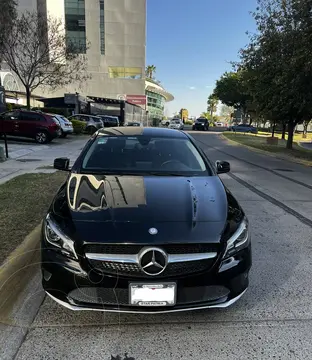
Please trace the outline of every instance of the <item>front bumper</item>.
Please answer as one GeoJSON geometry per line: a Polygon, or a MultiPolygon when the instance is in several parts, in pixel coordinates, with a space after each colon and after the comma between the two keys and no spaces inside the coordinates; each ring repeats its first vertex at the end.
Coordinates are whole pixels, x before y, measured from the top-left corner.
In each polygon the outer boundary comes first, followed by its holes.
{"type": "Polygon", "coordinates": [[[197,124],[193,126],[196,130],[201,130],[206,128],[207,126],[203,124],[197,124]]]}
{"type": "Polygon", "coordinates": [[[196,310],[210,308],[225,308],[236,302],[245,292],[248,286],[248,276],[251,265],[251,248],[249,247],[237,253],[234,257],[223,262],[218,261],[209,272],[191,275],[157,279],[153,278],[133,278],[100,274],[85,266],[86,259],[81,259],[81,264],[77,261],[71,260],[53,250],[42,248],[42,285],[48,295],[55,301],[71,310],[84,310],[133,313],[164,313],[196,310]],[[135,282],[153,284],[168,282],[175,282],[177,286],[177,300],[174,306],[143,307],[130,305],[129,296],[129,284],[135,282]]]}
{"type": "Polygon", "coordinates": [[[73,132],[73,128],[69,127],[64,127],[63,129],[62,127],[62,132],[68,134],[72,134],[73,132]]]}

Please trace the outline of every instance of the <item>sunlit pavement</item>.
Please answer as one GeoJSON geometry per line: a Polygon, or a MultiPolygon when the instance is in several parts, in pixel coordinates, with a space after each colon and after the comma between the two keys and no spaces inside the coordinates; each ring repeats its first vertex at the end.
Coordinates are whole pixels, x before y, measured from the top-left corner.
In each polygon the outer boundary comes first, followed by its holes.
{"type": "MultiPolygon", "coordinates": [[[[214,161],[218,159],[231,161],[232,173],[221,176],[224,182],[238,199],[248,215],[252,231],[253,253],[253,266],[250,278],[250,287],[244,297],[230,309],[162,315],[129,315],[89,312],[72,312],[61,307],[46,297],[14,359],[97,359],[110,360],[119,355],[123,360],[125,352],[130,359],[140,360],[189,359],[311,359],[312,349],[311,335],[312,331],[312,289],[311,285],[312,271],[312,169],[255,153],[241,147],[229,145],[215,133],[191,133],[197,139],[208,156],[214,161]]],[[[25,302],[26,307],[40,297],[37,292],[25,302]]],[[[17,328],[23,324],[22,318],[16,318],[14,324],[17,328]]],[[[0,358],[6,359],[5,345],[0,358]]]]}

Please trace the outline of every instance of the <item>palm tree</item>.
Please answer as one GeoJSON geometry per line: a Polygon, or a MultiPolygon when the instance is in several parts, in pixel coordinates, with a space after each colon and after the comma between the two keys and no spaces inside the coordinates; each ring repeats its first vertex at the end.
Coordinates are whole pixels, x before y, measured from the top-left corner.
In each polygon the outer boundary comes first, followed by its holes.
{"type": "Polygon", "coordinates": [[[207,110],[210,114],[211,115],[211,119],[213,119],[213,114],[217,111],[217,107],[219,100],[214,94],[212,94],[208,97],[207,104],[207,110]]]}
{"type": "Polygon", "coordinates": [[[156,66],[154,65],[148,65],[146,68],[146,77],[153,79],[153,75],[156,71],[156,66]]]}

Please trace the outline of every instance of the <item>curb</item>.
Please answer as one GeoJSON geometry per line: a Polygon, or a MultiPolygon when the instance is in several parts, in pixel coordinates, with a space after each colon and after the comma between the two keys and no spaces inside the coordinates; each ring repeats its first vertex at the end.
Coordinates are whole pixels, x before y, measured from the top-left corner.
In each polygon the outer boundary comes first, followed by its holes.
{"type": "Polygon", "coordinates": [[[31,277],[33,276],[34,272],[38,270],[38,266],[40,259],[40,246],[41,224],[39,224],[10,255],[5,262],[0,268],[0,322],[6,322],[10,320],[10,314],[21,292],[23,291],[31,277]]]}
{"type": "Polygon", "coordinates": [[[240,146],[247,148],[252,151],[255,152],[265,155],[270,156],[277,159],[284,160],[294,163],[306,166],[308,167],[312,167],[312,161],[305,160],[301,160],[293,157],[287,156],[288,155],[283,156],[276,154],[260,149],[256,148],[237,142],[234,140],[228,138],[222,134],[221,133],[221,137],[233,145],[240,146]]]}

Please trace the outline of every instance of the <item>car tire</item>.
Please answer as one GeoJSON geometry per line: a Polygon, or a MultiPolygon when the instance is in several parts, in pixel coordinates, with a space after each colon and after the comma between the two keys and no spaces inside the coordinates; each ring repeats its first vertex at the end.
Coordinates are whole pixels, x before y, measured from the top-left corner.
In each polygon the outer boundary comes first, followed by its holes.
{"type": "Polygon", "coordinates": [[[40,130],[39,132],[38,130],[35,136],[35,139],[37,143],[41,144],[45,144],[49,142],[50,142],[50,140],[49,136],[47,132],[43,130],[40,130]]]}
{"type": "Polygon", "coordinates": [[[60,138],[66,138],[67,134],[68,133],[64,133],[62,129],[61,132],[60,138]]]}
{"type": "Polygon", "coordinates": [[[87,128],[86,129],[87,134],[92,135],[98,130],[93,126],[91,126],[87,128]]]}
{"type": "Polygon", "coordinates": [[[192,129],[193,130],[195,131],[195,126],[193,126],[192,129]]]}

